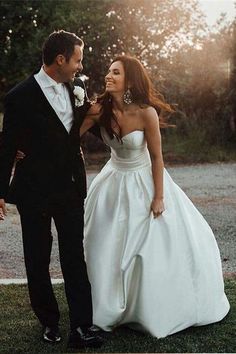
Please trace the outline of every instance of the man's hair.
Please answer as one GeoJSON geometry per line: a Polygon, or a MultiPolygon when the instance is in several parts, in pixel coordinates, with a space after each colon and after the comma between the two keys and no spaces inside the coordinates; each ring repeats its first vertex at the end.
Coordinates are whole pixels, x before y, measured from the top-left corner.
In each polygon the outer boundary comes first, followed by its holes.
{"type": "Polygon", "coordinates": [[[43,45],[42,51],[42,55],[43,63],[47,65],[48,66],[52,64],[57,56],[57,55],[61,54],[65,57],[67,62],[69,61],[74,52],[74,46],[79,45],[83,50],[84,44],[84,43],[82,39],[77,36],[73,33],[67,32],[63,30],[58,30],[60,31],[55,31],[49,35],[49,36],[46,40],[43,45]]]}

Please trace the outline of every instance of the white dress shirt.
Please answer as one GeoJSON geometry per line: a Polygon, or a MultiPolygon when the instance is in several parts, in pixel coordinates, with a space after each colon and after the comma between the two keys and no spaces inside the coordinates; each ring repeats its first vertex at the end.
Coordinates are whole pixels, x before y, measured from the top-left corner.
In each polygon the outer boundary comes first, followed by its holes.
{"type": "Polygon", "coordinates": [[[40,71],[36,74],[34,76],[39,85],[43,92],[49,103],[52,107],[68,132],[70,131],[73,121],[73,112],[70,98],[68,90],[63,83],[58,83],[54,80],[44,71],[43,67],[41,67],[40,71]]]}

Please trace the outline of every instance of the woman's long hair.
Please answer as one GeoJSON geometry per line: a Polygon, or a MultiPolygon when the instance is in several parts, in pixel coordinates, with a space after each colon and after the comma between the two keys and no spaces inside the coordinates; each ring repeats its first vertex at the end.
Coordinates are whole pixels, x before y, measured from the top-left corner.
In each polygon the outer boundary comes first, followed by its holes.
{"type": "MultiPolygon", "coordinates": [[[[129,88],[131,92],[132,98],[133,103],[137,104],[140,108],[144,108],[148,106],[153,106],[159,115],[161,111],[173,112],[173,111],[169,104],[165,103],[163,96],[159,92],[155,90],[151,81],[145,69],[139,60],[135,58],[130,56],[123,55],[115,57],[111,64],[115,62],[119,61],[123,64],[125,75],[125,92],[129,88]]],[[[101,110],[100,123],[106,130],[112,139],[115,135],[120,141],[120,127],[116,117],[112,110],[112,98],[109,92],[105,91],[102,95],[98,96],[97,102],[101,104],[101,110]],[[112,120],[115,122],[119,129],[119,133],[115,132],[112,126],[112,120]]],[[[164,120],[160,115],[160,127],[164,127],[168,125],[164,121],[164,120]]]]}

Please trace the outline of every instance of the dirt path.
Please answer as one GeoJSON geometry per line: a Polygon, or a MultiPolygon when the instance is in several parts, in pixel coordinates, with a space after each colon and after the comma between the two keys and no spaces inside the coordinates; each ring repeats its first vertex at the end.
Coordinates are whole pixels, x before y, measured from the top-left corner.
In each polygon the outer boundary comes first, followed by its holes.
{"type": "MultiPolygon", "coordinates": [[[[174,180],[187,194],[207,220],[214,232],[220,249],[223,267],[223,271],[227,273],[236,272],[236,163],[217,164],[210,164],[174,167],[166,168],[174,180]]],[[[24,266],[19,217],[14,206],[8,205],[8,215],[4,223],[0,223],[0,279],[5,278],[26,278],[24,266]]],[[[58,253],[58,249],[56,233],[54,228],[54,240],[51,261],[51,273],[54,278],[62,278],[61,274],[58,253]]],[[[96,173],[88,173],[88,184],[90,184],[96,173]]]]}

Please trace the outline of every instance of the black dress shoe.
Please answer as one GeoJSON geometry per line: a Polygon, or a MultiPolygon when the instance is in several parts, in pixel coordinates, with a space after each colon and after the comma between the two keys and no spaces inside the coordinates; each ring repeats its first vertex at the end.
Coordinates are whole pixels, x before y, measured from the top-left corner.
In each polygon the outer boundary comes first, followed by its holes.
{"type": "Polygon", "coordinates": [[[61,340],[61,336],[58,327],[44,327],[43,332],[43,340],[46,342],[54,343],[62,341],[61,340]]]}
{"type": "Polygon", "coordinates": [[[100,348],[103,344],[103,339],[88,328],[84,329],[85,328],[78,327],[70,332],[68,343],[68,348],[76,348],[74,349],[81,348],[89,347],[94,348],[100,348]]]}
{"type": "Polygon", "coordinates": [[[95,325],[91,325],[93,326],[89,327],[89,331],[93,333],[98,333],[96,334],[100,333],[103,333],[104,331],[99,327],[95,325]]]}

